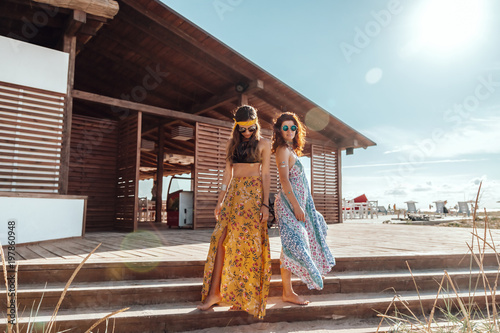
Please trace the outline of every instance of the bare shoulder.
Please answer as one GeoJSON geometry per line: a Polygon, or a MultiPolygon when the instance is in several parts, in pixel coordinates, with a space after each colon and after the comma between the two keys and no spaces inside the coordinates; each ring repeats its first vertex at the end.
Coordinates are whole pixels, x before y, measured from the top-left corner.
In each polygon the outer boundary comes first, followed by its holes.
{"type": "Polygon", "coordinates": [[[262,137],[261,138],[259,141],[259,144],[264,145],[268,145],[272,142],[269,139],[262,137]]]}
{"type": "Polygon", "coordinates": [[[284,146],[280,146],[276,148],[276,155],[283,158],[287,158],[289,154],[289,149],[286,149],[288,148],[284,146]]]}
{"type": "Polygon", "coordinates": [[[262,149],[265,148],[267,148],[265,149],[270,148],[271,144],[271,141],[269,139],[265,138],[262,137],[259,141],[259,142],[258,146],[262,149]]]}

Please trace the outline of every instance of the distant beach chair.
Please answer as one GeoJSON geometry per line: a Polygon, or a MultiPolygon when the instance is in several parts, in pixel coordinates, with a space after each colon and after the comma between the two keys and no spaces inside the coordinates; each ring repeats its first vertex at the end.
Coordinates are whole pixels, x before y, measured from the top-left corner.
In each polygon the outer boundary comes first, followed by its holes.
{"type": "Polygon", "coordinates": [[[378,206],[377,208],[379,213],[381,213],[385,215],[389,214],[388,213],[387,208],[386,210],[385,206],[378,206]]]}
{"type": "Polygon", "coordinates": [[[436,206],[436,213],[441,214],[445,213],[444,212],[444,201],[440,200],[436,201],[434,201],[434,202],[436,206]]]}
{"type": "Polygon", "coordinates": [[[352,208],[353,216],[355,217],[363,219],[368,217],[369,207],[369,203],[367,198],[365,194],[362,194],[352,200],[353,210],[352,208]]]}
{"type": "Polygon", "coordinates": [[[371,200],[372,201],[368,201],[368,213],[373,220],[374,215],[375,216],[378,218],[379,209],[378,202],[379,201],[375,201],[371,200]]]}
{"type": "Polygon", "coordinates": [[[355,201],[351,200],[342,199],[342,203],[343,217],[345,219],[350,219],[354,218],[355,211],[354,208],[354,202],[355,201]]]}
{"type": "Polygon", "coordinates": [[[407,208],[407,213],[417,213],[416,203],[418,203],[419,202],[412,201],[408,201],[404,203],[408,204],[407,205],[408,209],[407,208]]]}
{"type": "Polygon", "coordinates": [[[458,210],[456,215],[463,214],[468,216],[466,217],[470,217],[470,212],[468,202],[458,202],[458,210]]]}

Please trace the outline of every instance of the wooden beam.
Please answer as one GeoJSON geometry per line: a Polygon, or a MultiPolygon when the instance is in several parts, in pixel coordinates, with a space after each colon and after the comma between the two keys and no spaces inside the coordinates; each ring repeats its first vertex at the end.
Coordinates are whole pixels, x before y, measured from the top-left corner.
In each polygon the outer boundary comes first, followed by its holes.
{"type": "MultiPolygon", "coordinates": [[[[86,23],[86,13],[82,11],[78,10],[73,10],[70,16],[67,20],[65,24],[64,31],[62,38],[59,40],[58,44],[57,49],[64,49],[65,38],[75,36],[78,32],[86,23]]],[[[77,52],[77,45],[75,48],[75,52],[77,52]]]]}
{"type": "Polygon", "coordinates": [[[70,143],[72,122],[73,100],[72,94],[73,92],[75,67],[76,49],[76,36],[64,36],[64,52],[69,53],[68,77],[67,86],[66,102],[64,108],[63,123],[62,138],[60,167],[59,182],[59,194],[67,194],[68,192],[69,169],[70,159],[70,143]]]}
{"type": "Polygon", "coordinates": [[[241,93],[238,100],[239,105],[248,105],[248,95],[244,93],[242,95],[241,93]]]}
{"type": "MultiPolygon", "coordinates": [[[[149,74],[143,67],[139,68],[126,62],[123,57],[114,54],[100,47],[94,44],[85,46],[86,48],[102,56],[110,61],[114,67],[121,70],[126,69],[128,73],[132,73],[138,78],[137,81],[135,79],[129,80],[130,86],[135,86],[138,84],[142,84],[144,77],[149,74]]],[[[148,95],[152,94],[161,100],[161,93],[158,92],[158,88],[162,88],[174,93],[186,100],[191,101],[191,103],[196,101],[192,91],[188,91],[177,85],[173,84],[167,79],[163,79],[154,90],[156,91],[148,90],[148,95]]],[[[168,77],[171,72],[166,71],[164,77],[168,77]]],[[[150,65],[154,68],[155,65],[150,65]]],[[[110,68],[106,69],[110,71],[110,68]]],[[[117,75],[113,77],[119,77],[117,75]]]]}
{"type": "Polygon", "coordinates": [[[67,8],[76,10],[80,10],[87,13],[107,18],[112,18],[118,13],[119,7],[118,2],[111,0],[74,0],[70,1],[64,0],[34,0],[35,2],[47,4],[57,7],[67,8]]]}
{"type": "Polygon", "coordinates": [[[347,138],[342,140],[338,142],[339,148],[343,149],[351,147],[354,148],[365,148],[365,149],[369,146],[374,146],[377,144],[357,132],[347,138]]]}
{"type": "Polygon", "coordinates": [[[234,88],[232,87],[225,91],[225,93],[215,95],[211,97],[207,100],[201,104],[195,105],[188,112],[194,114],[197,113],[201,113],[210,110],[219,106],[238,99],[238,95],[234,88]]]}
{"type": "Polygon", "coordinates": [[[66,25],[64,34],[70,36],[74,36],[79,30],[86,22],[87,16],[86,18],[86,13],[80,10],[73,10],[72,14],[68,21],[66,25]]]}
{"type": "MultiPolygon", "coordinates": [[[[227,103],[233,101],[240,100],[243,94],[239,94],[233,86],[228,89],[224,93],[215,95],[210,98],[202,104],[196,105],[189,110],[189,113],[201,113],[210,110],[227,103]]],[[[255,80],[250,83],[248,88],[244,91],[246,97],[246,94],[251,94],[264,88],[264,83],[260,80],[255,80]]],[[[241,103],[238,105],[242,105],[241,103]]]]}
{"type": "Polygon", "coordinates": [[[132,41],[133,36],[129,36],[120,38],[116,38],[117,32],[112,32],[115,36],[110,36],[111,31],[107,29],[100,34],[99,37],[117,43],[139,55],[143,58],[155,64],[159,63],[165,66],[164,70],[169,72],[194,84],[200,89],[205,91],[213,95],[217,93],[211,86],[209,82],[203,81],[203,78],[199,77],[195,77],[185,71],[181,70],[178,66],[166,63],[170,59],[167,57],[162,57],[162,52],[158,53],[153,53],[147,52],[136,43],[132,41]]]}
{"type": "MultiPolygon", "coordinates": [[[[83,90],[91,90],[107,92],[111,95],[122,96],[129,96],[127,97],[121,97],[131,99],[135,98],[132,95],[133,88],[124,91],[114,85],[113,76],[111,75],[105,75],[102,70],[96,70],[95,64],[91,63],[85,63],[79,62],[77,68],[77,82],[79,83],[79,87],[83,90]],[[90,84],[84,84],[88,82],[93,82],[90,84]]],[[[148,104],[160,104],[165,102],[165,95],[160,95],[155,89],[147,91],[148,104]]],[[[138,84],[138,77],[131,78],[125,77],[121,74],[115,77],[120,77],[121,83],[124,83],[130,87],[136,87],[138,84]]],[[[181,96],[176,94],[175,99],[181,99],[181,96]]],[[[182,108],[185,108],[186,103],[180,104],[182,108]]]]}
{"type": "MultiPolygon", "coordinates": [[[[99,83],[104,83],[103,88],[109,87],[113,87],[113,77],[120,77],[120,81],[123,85],[125,83],[132,87],[140,86],[143,82],[144,78],[149,75],[145,70],[143,73],[139,73],[137,68],[134,67],[127,64],[121,64],[117,62],[122,60],[118,57],[108,54],[108,52],[100,53],[104,58],[108,59],[111,64],[105,69],[109,72],[118,73],[115,68],[119,71],[120,67],[122,72],[126,72],[127,78],[124,74],[104,75],[104,71],[94,67],[92,64],[79,64],[78,67],[79,72],[78,75],[79,81],[83,77],[82,72],[93,77],[94,79],[98,79],[99,83]],[[123,71],[124,68],[128,70],[123,71]]],[[[167,79],[162,79],[161,83],[156,87],[154,89],[146,90],[148,98],[153,98],[159,103],[164,101],[166,95],[161,93],[160,88],[163,88],[174,94],[173,98],[182,100],[186,104],[192,104],[195,100],[191,95],[193,94],[184,90],[175,85],[169,83],[167,79]]],[[[89,49],[98,51],[100,49],[93,45],[89,49]]],[[[165,77],[169,77],[166,74],[165,77]]]]}
{"type": "Polygon", "coordinates": [[[73,90],[73,98],[106,105],[114,106],[129,111],[127,110],[141,111],[148,114],[158,115],[158,116],[175,118],[190,121],[200,122],[218,126],[222,126],[231,127],[233,122],[218,120],[215,119],[173,110],[164,108],[156,107],[139,103],[113,98],[92,93],[77,90],[73,90]]]}
{"type": "MultiPolygon", "coordinates": [[[[197,63],[221,78],[229,82],[234,83],[250,79],[242,76],[232,68],[235,65],[228,66],[219,59],[220,55],[214,57],[175,34],[175,32],[164,28],[157,24],[157,30],[152,23],[150,18],[146,16],[139,17],[136,12],[132,12],[124,7],[121,11],[120,18],[135,29],[144,33],[149,36],[153,37],[157,42],[170,48],[182,54],[186,57],[197,63]],[[159,32],[158,28],[162,29],[159,32]]],[[[127,1],[128,6],[132,4],[127,1]]]]}
{"type": "MultiPolygon", "coordinates": [[[[149,8],[145,8],[135,0],[123,0],[123,2],[163,27],[167,28],[172,36],[172,41],[180,39],[190,49],[196,53],[203,52],[205,58],[209,57],[215,59],[220,64],[213,69],[220,72],[223,67],[228,68],[233,73],[237,73],[241,76],[249,80],[253,80],[256,79],[255,75],[249,71],[245,70],[240,67],[235,66],[234,59],[230,59],[219,52],[212,51],[204,44],[187,33],[178,28],[173,21],[171,22],[158,15],[156,11],[149,8]]],[[[157,6],[164,8],[162,4],[158,3],[157,6]]],[[[199,57],[193,53],[194,58],[199,57]]],[[[239,82],[233,80],[231,82],[239,82]]],[[[164,40],[168,38],[163,37],[164,40]]],[[[189,31],[193,31],[190,28],[189,31]]],[[[209,36],[207,37],[211,38],[213,37],[209,36]]]]}

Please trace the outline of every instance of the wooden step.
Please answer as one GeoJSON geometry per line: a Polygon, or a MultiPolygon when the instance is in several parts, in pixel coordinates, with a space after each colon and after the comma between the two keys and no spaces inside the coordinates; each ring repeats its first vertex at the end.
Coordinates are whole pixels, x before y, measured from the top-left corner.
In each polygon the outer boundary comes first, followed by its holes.
{"type": "MultiPolygon", "coordinates": [[[[133,305],[144,305],[166,303],[189,302],[200,301],[202,284],[202,278],[185,278],[183,279],[138,280],[95,282],[79,282],[73,283],[67,293],[61,306],[63,308],[122,307],[133,305]]],[[[389,289],[397,291],[416,291],[415,282],[418,286],[419,290],[436,291],[444,273],[438,270],[421,270],[413,272],[413,279],[408,271],[364,272],[341,272],[324,277],[324,290],[309,290],[306,285],[295,276],[292,281],[295,291],[301,295],[322,295],[327,294],[371,292],[382,292],[389,289]]],[[[17,297],[20,308],[34,304],[38,304],[42,298],[41,309],[49,309],[55,307],[65,286],[62,282],[53,284],[22,285],[18,288],[17,297]]],[[[463,269],[453,269],[448,271],[456,287],[463,290],[469,287],[471,280],[473,285],[481,276],[477,271],[473,272],[463,269]]],[[[282,292],[282,284],[280,275],[274,275],[271,282],[270,296],[280,296],[282,292]]],[[[489,269],[485,273],[492,286],[496,278],[497,270],[489,269]]],[[[0,305],[5,303],[5,291],[0,291],[0,305]]]]}
{"type": "MultiPolygon", "coordinates": [[[[177,278],[185,278],[202,277],[205,261],[143,261],[139,262],[101,261],[93,261],[85,264],[76,277],[75,282],[115,281],[132,280],[151,280],[177,278]]],[[[432,255],[392,256],[355,257],[337,258],[337,265],[333,268],[333,273],[352,271],[390,271],[407,270],[407,262],[412,270],[431,269],[470,268],[470,255],[456,255],[434,254],[432,255]]],[[[19,284],[64,282],[68,280],[79,263],[49,263],[41,261],[33,262],[19,262],[19,284]]],[[[493,253],[485,255],[484,262],[485,267],[498,267],[497,256],[493,253]]],[[[273,266],[273,274],[279,274],[279,260],[275,259],[271,262],[273,266]]],[[[478,267],[473,262],[472,267],[478,267]]]]}
{"type": "MultiPolygon", "coordinates": [[[[154,305],[132,305],[128,311],[116,315],[116,332],[125,333],[154,332],[175,332],[212,327],[220,327],[250,324],[260,322],[243,311],[228,311],[229,307],[225,306],[217,306],[207,311],[200,311],[196,309],[196,302],[183,302],[181,303],[165,303],[154,305]]],[[[267,312],[264,322],[298,321],[308,321],[312,320],[373,317],[380,313],[384,313],[395,297],[393,292],[382,293],[361,293],[313,295],[309,296],[311,303],[305,307],[282,302],[280,297],[270,297],[267,306],[267,312]]],[[[60,310],[57,319],[57,326],[58,330],[71,329],[75,332],[82,332],[87,329],[96,321],[112,311],[120,309],[119,307],[102,309],[94,307],[89,309],[80,309],[60,310]]],[[[415,291],[398,293],[400,298],[405,301],[406,306],[416,313],[422,308],[428,313],[436,300],[436,293],[422,292],[418,295],[415,291]]],[[[445,302],[456,303],[454,295],[441,295],[437,302],[438,306],[445,307],[445,302]]],[[[484,291],[479,291],[473,301],[481,308],[485,306],[484,291]]],[[[35,320],[40,323],[47,322],[50,318],[51,312],[45,311],[39,313],[35,320]]],[[[463,301],[468,302],[470,297],[468,292],[458,294],[463,301]]],[[[27,322],[27,315],[22,315],[19,321],[20,325],[27,322]]],[[[398,300],[396,304],[399,310],[404,310],[404,306],[398,300]]],[[[1,319],[0,328],[5,328],[5,319],[1,319]]],[[[102,332],[105,326],[101,324],[98,328],[102,332]]]]}

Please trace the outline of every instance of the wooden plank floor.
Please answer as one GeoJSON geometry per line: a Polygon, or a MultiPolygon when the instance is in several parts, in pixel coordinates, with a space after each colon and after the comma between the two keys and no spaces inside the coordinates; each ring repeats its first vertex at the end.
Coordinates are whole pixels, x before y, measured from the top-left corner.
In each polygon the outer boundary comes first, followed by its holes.
{"type": "MultiPolygon", "coordinates": [[[[88,262],[145,261],[204,261],[206,257],[212,230],[206,229],[197,230],[185,229],[147,228],[134,233],[110,232],[87,233],[84,238],[45,242],[28,245],[17,245],[17,262],[34,263],[40,262],[49,263],[66,263],[79,262],[99,244],[102,244],[88,262]]],[[[467,244],[472,244],[472,229],[431,226],[405,225],[348,222],[348,223],[329,225],[327,241],[335,257],[358,257],[396,255],[435,254],[456,254],[469,252],[467,244]]],[[[271,228],[270,233],[271,258],[279,259],[281,245],[278,228],[271,228]]],[[[494,242],[500,242],[500,230],[490,230],[494,242]]],[[[474,240],[476,250],[478,242],[474,240]]],[[[483,236],[484,230],[478,232],[483,236]]]]}

